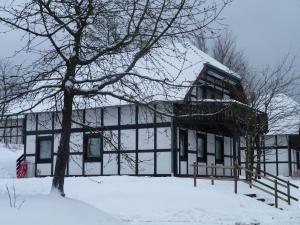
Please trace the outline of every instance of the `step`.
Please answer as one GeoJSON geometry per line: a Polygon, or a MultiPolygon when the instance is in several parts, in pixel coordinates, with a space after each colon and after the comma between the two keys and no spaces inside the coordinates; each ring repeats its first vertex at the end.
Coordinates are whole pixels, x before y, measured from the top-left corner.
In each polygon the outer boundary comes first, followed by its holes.
{"type": "Polygon", "coordinates": [[[258,201],[265,202],[266,200],[267,199],[261,198],[257,198],[258,201]]]}
{"type": "Polygon", "coordinates": [[[256,198],[257,196],[257,194],[244,194],[244,195],[252,198],[256,198]]]}

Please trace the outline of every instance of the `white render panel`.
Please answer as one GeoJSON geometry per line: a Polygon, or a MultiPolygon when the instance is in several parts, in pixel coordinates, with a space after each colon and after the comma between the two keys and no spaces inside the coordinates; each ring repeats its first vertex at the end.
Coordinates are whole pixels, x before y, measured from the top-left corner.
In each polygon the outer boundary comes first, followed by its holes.
{"type": "Polygon", "coordinates": [[[140,106],[138,109],[138,122],[139,124],[152,123],[154,122],[154,111],[144,106],[140,106]]]}
{"type": "Polygon", "coordinates": [[[75,110],[74,112],[73,110],[72,116],[72,120],[76,122],[72,122],[72,128],[78,128],[83,127],[80,125],[84,123],[83,118],[83,112],[82,110],[78,111],[80,110],[75,110]]]}
{"type": "Polygon", "coordinates": [[[85,124],[86,124],[91,127],[97,127],[101,126],[101,109],[99,108],[96,108],[92,109],[87,109],[85,112],[85,124]]]}
{"type": "Polygon", "coordinates": [[[139,153],[138,156],[139,161],[138,168],[138,173],[141,174],[154,174],[154,153],[139,153]]]}
{"type": "Polygon", "coordinates": [[[289,160],[288,155],[288,149],[278,149],[278,161],[288,161],[289,160]]]}
{"type": "Polygon", "coordinates": [[[121,149],[125,151],[128,150],[135,150],[136,146],[135,147],[136,143],[136,130],[134,129],[129,129],[127,130],[121,130],[121,149]]]}
{"type": "Polygon", "coordinates": [[[154,149],[154,129],[152,128],[147,128],[143,129],[138,129],[138,149],[141,150],[149,150],[154,149]]]}
{"type": "Polygon", "coordinates": [[[207,152],[210,153],[216,154],[215,153],[215,136],[213,134],[207,133],[207,152]]]}
{"type": "Polygon", "coordinates": [[[111,107],[107,108],[104,108],[104,126],[113,126],[118,125],[118,107],[111,107]]]}
{"type": "Polygon", "coordinates": [[[37,175],[40,176],[50,176],[51,174],[51,163],[39,163],[41,164],[37,164],[37,175]]]}
{"type": "Polygon", "coordinates": [[[82,152],[83,150],[83,133],[71,133],[70,140],[70,152],[82,152]]]}
{"type": "Polygon", "coordinates": [[[188,173],[189,175],[193,175],[194,170],[193,166],[192,168],[193,163],[197,161],[197,157],[196,156],[198,155],[190,153],[188,155],[188,173]]]}
{"type": "Polygon", "coordinates": [[[52,113],[39,113],[38,116],[38,130],[51,130],[52,128],[52,113]]]}
{"type": "MultiPolygon", "coordinates": [[[[198,175],[206,175],[206,168],[202,167],[198,167],[198,175]]],[[[206,166],[206,163],[199,163],[197,164],[202,165],[206,166]]],[[[208,173],[209,175],[209,171],[208,169],[208,173]]]]}
{"type": "Polygon", "coordinates": [[[266,172],[270,173],[274,175],[276,175],[276,163],[266,163],[266,172]]]}
{"type": "Polygon", "coordinates": [[[230,137],[224,137],[224,154],[227,155],[231,155],[231,148],[230,150],[231,147],[230,140],[231,142],[230,137]]]}
{"type": "Polygon", "coordinates": [[[34,131],[36,128],[36,115],[34,114],[27,114],[26,125],[26,130],[29,131],[34,131]]]}
{"type": "Polygon", "coordinates": [[[211,155],[207,155],[207,163],[208,165],[215,164],[215,156],[211,155]]]}
{"type": "Polygon", "coordinates": [[[185,161],[180,161],[181,175],[187,175],[187,162],[185,161]]]}
{"type": "Polygon", "coordinates": [[[27,156],[26,159],[27,167],[28,165],[27,170],[26,177],[28,178],[36,176],[35,175],[35,157],[33,156],[27,156]]]}
{"type": "Polygon", "coordinates": [[[265,136],[265,146],[274,146],[275,144],[275,136],[271,135],[273,136],[265,136]]]}
{"type": "Polygon", "coordinates": [[[27,135],[26,138],[27,139],[26,142],[26,153],[28,154],[32,154],[36,153],[36,136],[34,135],[27,135]]]}
{"type": "Polygon", "coordinates": [[[134,124],[135,124],[135,105],[129,105],[127,106],[122,106],[121,109],[121,125],[134,124]]]}
{"type": "Polygon", "coordinates": [[[289,164],[287,163],[278,163],[278,171],[279,175],[285,176],[289,176],[289,164]]]}
{"type": "Polygon", "coordinates": [[[277,145],[280,146],[288,146],[288,135],[277,135],[277,145]]]}
{"type": "Polygon", "coordinates": [[[118,174],[118,165],[117,158],[118,154],[113,153],[111,154],[103,154],[103,174],[106,175],[113,175],[118,174]]]}
{"type": "Polygon", "coordinates": [[[121,155],[120,160],[121,166],[120,170],[121,174],[132,175],[136,174],[135,173],[135,153],[127,153],[125,157],[125,155],[121,155]]]}
{"type": "Polygon", "coordinates": [[[61,135],[59,134],[54,134],[54,153],[57,153],[59,144],[60,138],[61,135]]]}
{"type": "Polygon", "coordinates": [[[69,175],[83,175],[82,172],[83,165],[82,164],[83,159],[82,155],[70,155],[69,164],[69,175]]]}
{"type": "Polygon", "coordinates": [[[157,174],[171,174],[171,152],[158,152],[157,155],[157,174]]]}
{"type": "Polygon", "coordinates": [[[265,156],[266,162],[270,161],[274,161],[272,162],[276,161],[276,150],[274,149],[268,149],[267,151],[266,149],[265,156]]]}
{"type": "Polygon", "coordinates": [[[61,129],[62,127],[61,122],[62,124],[62,113],[56,113],[54,117],[55,117],[54,128],[57,129],[61,129]]]}
{"type": "Polygon", "coordinates": [[[188,133],[188,150],[195,151],[196,151],[196,131],[194,130],[190,130],[189,128],[188,133]]]}
{"type": "MultiPolygon", "coordinates": [[[[224,174],[224,170],[219,168],[218,168],[214,171],[216,171],[216,176],[223,176],[224,174]]],[[[218,165],[223,166],[223,164],[215,164],[218,165]]]]}
{"type": "Polygon", "coordinates": [[[104,137],[103,144],[104,151],[107,151],[116,152],[116,148],[118,145],[118,131],[116,130],[110,130],[112,131],[107,131],[103,132],[104,137]]]}
{"type": "Polygon", "coordinates": [[[85,165],[85,175],[99,175],[101,172],[101,163],[99,162],[86,162],[85,165]]]}
{"type": "Polygon", "coordinates": [[[157,149],[170,149],[171,147],[171,128],[169,127],[165,128],[157,128],[157,149]]]}
{"type": "Polygon", "coordinates": [[[158,104],[156,108],[157,113],[156,114],[156,118],[157,116],[156,121],[159,122],[171,122],[171,117],[166,115],[169,115],[173,113],[173,108],[171,104],[164,103],[166,104],[158,104]]]}

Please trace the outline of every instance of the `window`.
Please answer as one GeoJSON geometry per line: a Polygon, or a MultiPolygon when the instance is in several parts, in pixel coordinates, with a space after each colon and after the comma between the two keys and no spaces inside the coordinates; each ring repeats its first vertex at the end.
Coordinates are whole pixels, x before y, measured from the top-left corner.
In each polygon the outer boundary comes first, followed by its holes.
{"type": "Polygon", "coordinates": [[[180,155],[180,159],[183,160],[187,160],[188,146],[188,134],[186,130],[180,130],[179,133],[179,141],[180,155]]]}
{"type": "Polygon", "coordinates": [[[50,163],[52,158],[52,137],[46,136],[44,137],[38,137],[37,140],[37,162],[40,163],[50,163]]]}
{"type": "Polygon", "coordinates": [[[297,169],[300,169],[300,153],[298,150],[296,153],[296,157],[297,169]]]}
{"type": "Polygon", "coordinates": [[[85,136],[84,147],[85,145],[84,153],[85,161],[101,161],[102,140],[102,139],[98,134],[94,134],[92,135],[87,135],[85,136]]]}
{"type": "Polygon", "coordinates": [[[216,137],[215,140],[215,163],[222,164],[224,163],[224,142],[222,137],[216,137]]]}
{"type": "Polygon", "coordinates": [[[211,89],[207,88],[206,91],[206,98],[209,99],[214,99],[214,93],[211,89]]]}
{"type": "Polygon", "coordinates": [[[207,149],[206,144],[206,136],[203,134],[199,134],[198,132],[196,141],[197,153],[197,158],[199,162],[206,162],[207,149]]]}
{"type": "Polygon", "coordinates": [[[205,95],[204,90],[203,88],[199,87],[197,89],[197,100],[200,100],[205,98],[204,95],[205,95]]]}
{"type": "Polygon", "coordinates": [[[214,97],[216,99],[223,99],[222,93],[220,92],[215,92],[214,97]]]}

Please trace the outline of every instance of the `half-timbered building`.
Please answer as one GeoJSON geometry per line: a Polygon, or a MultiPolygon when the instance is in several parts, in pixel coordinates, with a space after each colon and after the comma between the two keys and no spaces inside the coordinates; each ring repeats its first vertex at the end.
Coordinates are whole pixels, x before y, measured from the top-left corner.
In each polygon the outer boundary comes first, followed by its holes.
{"type": "MultiPolygon", "coordinates": [[[[91,107],[84,107],[74,110],[70,144],[70,155],[65,176],[131,175],[144,176],[185,176],[193,174],[191,164],[194,162],[231,166],[240,159],[239,148],[239,137],[244,134],[245,127],[250,125],[246,115],[251,115],[252,120],[250,126],[256,127],[258,123],[266,120],[265,114],[251,109],[247,104],[240,77],[223,65],[196,48],[190,45],[184,48],[180,45],[181,52],[184,56],[184,63],[188,63],[180,72],[183,81],[189,80],[189,85],[176,93],[176,98],[165,98],[160,96],[147,105],[131,104],[126,104],[122,102],[115,102],[110,105],[91,107]]],[[[54,171],[61,128],[61,113],[57,111],[34,111],[24,115],[24,157],[29,167],[28,176],[52,176],[54,171]]],[[[166,66],[182,64],[182,58],[178,56],[171,59],[166,66]]],[[[232,172],[220,169],[216,171],[216,176],[232,176],[232,172]]],[[[210,171],[198,168],[197,174],[205,176],[209,175],[210,171]]],[[[161,56],[166,62],[171,52],[165,56],[161,56]]]]}

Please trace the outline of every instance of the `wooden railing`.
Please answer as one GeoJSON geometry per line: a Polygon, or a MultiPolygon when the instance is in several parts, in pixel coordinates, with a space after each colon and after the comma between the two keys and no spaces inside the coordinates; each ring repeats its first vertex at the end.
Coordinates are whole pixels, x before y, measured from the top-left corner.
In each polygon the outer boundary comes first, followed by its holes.
{"type": "Polygon", "coordinates": [[[20,167],[21,161],[22,163],[25,159],[25,154],[22,154],[16,161],[16,174],[18,174],[20,167]]]}
{"type": "Polygon", "coordinates": [[[298,201],[298,199],[291,195],[291,188],[299,188],[297,185],[293,184],[289,181],[283,179],[273,175],[265,171],[261,170],[252,171],[245,167],[239,165],[229,166],[212,165],[199,164],[196,162],[193,163],[194,172],[193,176],[194,180],[194,186],[197,187],[197,180],[199,177],[197,170],[198,167],[206,168],[207,170],[211,169],[211,174],[210,178],[211,180],[211,184],[214,185],[214,179],[225,179],[222,176],[218,177],[216,171],[218,169],[228,170],[232,172],[233,170],[233,176],[230,180],[234,180],[234,192],[237,193],[238,185],[238,181],[244,182],[244,183],[248,184],[251,189],[253,187],[273,196],[275,201],[274,205],[278,209],[278,199],[287,202],[290,206],[291,200],[298,201]],[[239,175],[242,170],[247,174],[247,179],[240,179],[239,175]]]}

